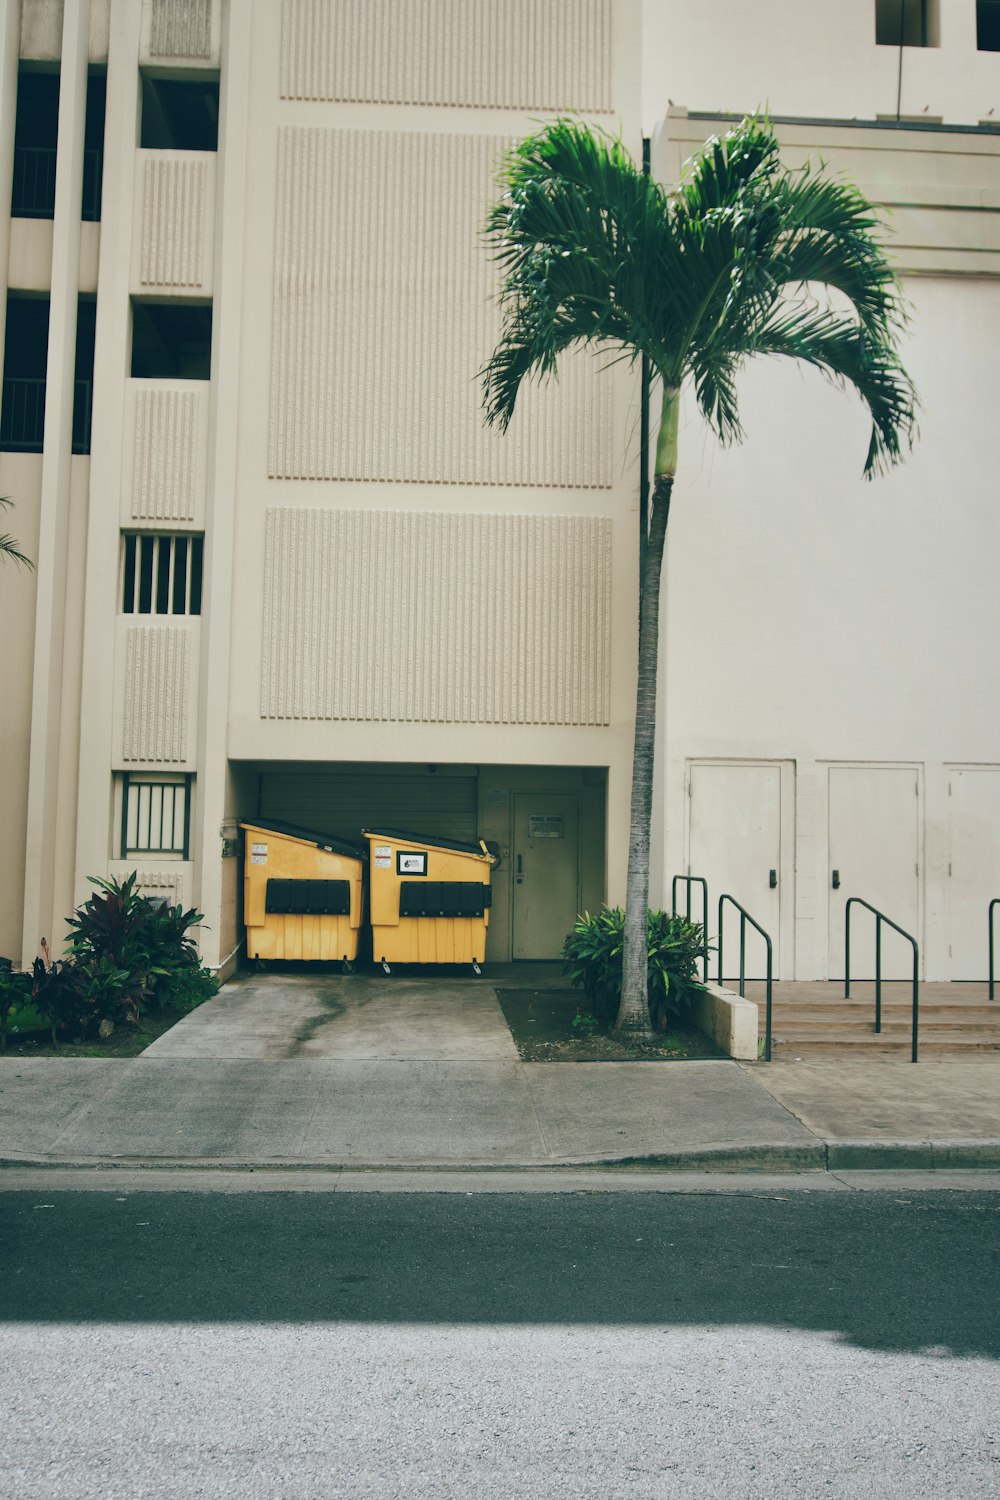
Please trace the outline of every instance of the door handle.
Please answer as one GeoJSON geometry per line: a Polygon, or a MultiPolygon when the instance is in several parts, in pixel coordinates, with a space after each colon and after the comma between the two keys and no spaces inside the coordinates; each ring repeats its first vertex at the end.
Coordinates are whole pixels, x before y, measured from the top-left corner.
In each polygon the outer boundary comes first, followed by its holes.
{"type": "Polygon", "coordinates": [[[517,858],[516,881],[518,884],[523,883],[523,873],[522,854],[518,853],[517,858]]]}
{"type": "Polygon", "coordinates": [[[832,888],[836,890],[840,888],[841,883],[840,878],[840,873],[838,869],[834,869],[832,872],[832,888]]]}
{"type": "Polygon", "coordinates": [[[777,888],[778,882],[776,869],[773,868],[769,870],[769,888],[773,889],[777,888]]]}

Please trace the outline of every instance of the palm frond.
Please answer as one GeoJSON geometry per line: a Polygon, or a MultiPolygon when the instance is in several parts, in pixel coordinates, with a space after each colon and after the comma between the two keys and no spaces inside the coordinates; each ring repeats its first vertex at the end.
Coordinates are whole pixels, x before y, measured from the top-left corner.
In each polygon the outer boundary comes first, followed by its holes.
{"type": "Polygon", "coordinates": [[[503,317],[500,344],[482,371],[486,420],[507,427],[523,379],[556,374],[558,355],[574,344],[618,344],[632,360],[646,352],[659,369],[665,353],[663,330],[679,322],[683,298],[677,286],[677,251],[669,231],[669,206],[662,188],[637,167],[620,140],[562,118],[516,146],[505,158],[500,175],[503,196],[490,212],[485,234],[504,278],[498,295],[503,317]],[[674,262],[674,275],[662,274],[674,262]]]}
{"type": "Polygon", "coordinates": [[[813,308],[780,309],[758,334],[752,352],[784,355],[814,366],[838,384],[854,388],[871,415],[872,432],[864,469],[865,477],[871,478],[895,464],[916,434],[917,393],[891,344],[860,324],[829,311],[813,308]]]}
{"type": "Polygon", "coordinates": [[[723,444],[741,439],[735,376],[752,354],[779,354],[812,363],[839,383],[856,386],[873,419],[873,435],[864,471],[869,476],[896,461],[915,433],[916,395],[895,351],[906,318],[896,278],[880,240],[878,214],[856,188],[813,165],[791,170],[782,164],[778,144],[768,121],[753,116],[705,146],[687,166],[673,198],[637,168],[621,141],[568,118],[555,121],[509,151],[501,170],[502,197],[490,213],[486,233],[502,273],[500,342],[482,373],[486,419],[506,428],[524,379],[555,375],[561,353],[578,344],[612,347],[611,360],[646,357],[669,390],[691,380],[699,407],[723,444]],[[818,284],[850,305],[844,313],[823,307],[813,293],[818,284]]]}
{"type": "MultiPolygon", "coordinates": [[[[21,566],[31,569],[35,566],[31,559],[21,551],[19,545],[12,534],[0,534],[0,561],[11,560],[21,566]]],[[[13,501],[8,497],[0,496],[0,508],[9,509],[13,507],[13,501]]]]}

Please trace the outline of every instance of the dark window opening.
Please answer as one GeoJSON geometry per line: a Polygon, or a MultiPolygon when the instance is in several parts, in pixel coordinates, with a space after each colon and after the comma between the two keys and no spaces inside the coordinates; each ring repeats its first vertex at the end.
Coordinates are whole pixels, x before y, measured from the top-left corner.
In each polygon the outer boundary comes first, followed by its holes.
{"type": "Polygon", "coordinates": [[[96,222],[100,220],[103,167],[106,102],[106,79],[103,73],[92,72],[88,75],[85,123],[82,217],[84,221],[96,222]]]}
{"type": "Polygon", "coordinates": [[[47,352],[49,321],[49,298],[10,294],[7,298],[7,307],[4,350],[2,404],[0,408],[0,451],[41,453],[43,447],[47,352]]]}
{"type": "Polygon", "coordinates": [[[22,67],[18,74],[11,211],[13,217],[50,219],[54,216],[59,90],[59,72],[44,72],[22,67]]]}
{"type": "Polygon", "coordinates": [[[91,447],[91,428],[96,316],[96,300],[93,296],[81,295],[78,300],[75,355],[72,448],[73,454],[89,454],[91,447]]]}
{"type": "Polygon", "coordinates": [[[976,18],[977,22],[977,49],[983,51],[1000,51],[1000,0],[977,0],[976,18]]]}
{"type": "Polygon", "coordinates": [[[144,74],[142,78],[140,147],[148,149],[164,149],[194,151],[216,151],[218,145],[219,83],[217,78],[201,77],[195,79],[157,78],[144,74]]]}
{"type": "Polygon", "coordinates": [[[126,534],[123,539],[121,608],[124,614],[180,615],[194,616],[201,614],[204,540],[201,535],[176,535],[126,534]]]}
{"type": "Polygon", "coordinates": [[[937,0],[875,0],[876,43],[880,45],[932,48],[939,46],[939,33],[937,0]]]}
{"type": "Polygon", "coordinates": [[[131,376],[137,378],[207,380],[210,375],[212,316],[212,306],[185,302],[155,303],[134,301],[131,376]]]}

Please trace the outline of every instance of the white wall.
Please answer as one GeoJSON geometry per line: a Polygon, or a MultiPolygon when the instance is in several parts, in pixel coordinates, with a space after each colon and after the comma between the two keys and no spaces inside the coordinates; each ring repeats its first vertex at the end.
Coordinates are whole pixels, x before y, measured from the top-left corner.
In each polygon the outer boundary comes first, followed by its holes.
{"type": "MultiPolygon", "coordinates": [[[[667,111],[668,102],[697,111],[749,112],[764,106],[773,114],[870,120],[896,116],[900,87],[899,48],[875,45],[875,0],[676,0],[647,0],[644,7],[643,120],[648,134],[667,111]]],[[[940,0],[940,47],[924,49],[904,48],[900,113],[913,118],[922,115],[965,124],[1000,118],[1000,54],[976,51],[975,0],[940,0]]]]}
{"type": "Polygon", "coordinates": [[[1000,746],[1000,698],[988,688],[1000,620],[997,574],[1000,534],[995,472],[982,453],[996,415],[992,374],[1000,332],[1000,282],[925,279],[907,283],[914,316],[902,353],[923,401],[918,444],[909,460],[884,479],[861,480],[869,423],[859,403],[790,361],[757,361],[741,378],[741,409],[748,438],[742,447],[720,451],[689,406],[681,433],[681,458],[671,522],[667,595],[671,725],[702,753],[803,753],[821,741],[832,757],[891,758],[911,754],[918,744],[927,757],[988,759],[1000,746]]]}
{"type": "Polygon", "coordinates": [[[685,413],[667,563],[665,704],[667,815],[665,874],[685,868],[685,772],[691,758],[781,760],[794,778],[795,856],[782,880],[795,880],[796,975],[821,978],[827,962],[828,815],[825,762],[903,763],[917,767],[921,786],[921,911],[928,977],[948,977],[949,767],[1000,762],[1000,700],[994,690],[996,641],[1000,638],[1000,593],[996,585],[1000,524],[991,452],[993,371],[1000,330],[1000,281],[970,278],[914,278],[905,285],[913,316],[902,354],[923,400],[920,439],[909,460],[889,476],[866,484],[861,478],[869,426],[860,405],[811,372],[780,361],[759,361],[741,378],[741,408],[748,439],[742,447],[721,452],[690,405],[685,413]]]}

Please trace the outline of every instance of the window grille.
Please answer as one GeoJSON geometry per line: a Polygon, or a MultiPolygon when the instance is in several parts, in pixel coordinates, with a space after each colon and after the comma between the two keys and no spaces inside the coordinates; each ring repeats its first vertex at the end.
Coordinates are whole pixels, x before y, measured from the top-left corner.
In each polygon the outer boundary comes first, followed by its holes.
{"type": "Polygon", "coordinates": [[[171,854],[186,860],[189,856],[191,774],[152,777],[125,772],[123,776],[121,840],[121,858],[125,859],[140,854],[160,855],[171,854]]]}
{"type": "Polygon", "coordinates": [[[203,564],[203,537],[199,535],[126,534],[123,539],[121,608],[124,614],[197,615],[201,613],[203,564]]]}

